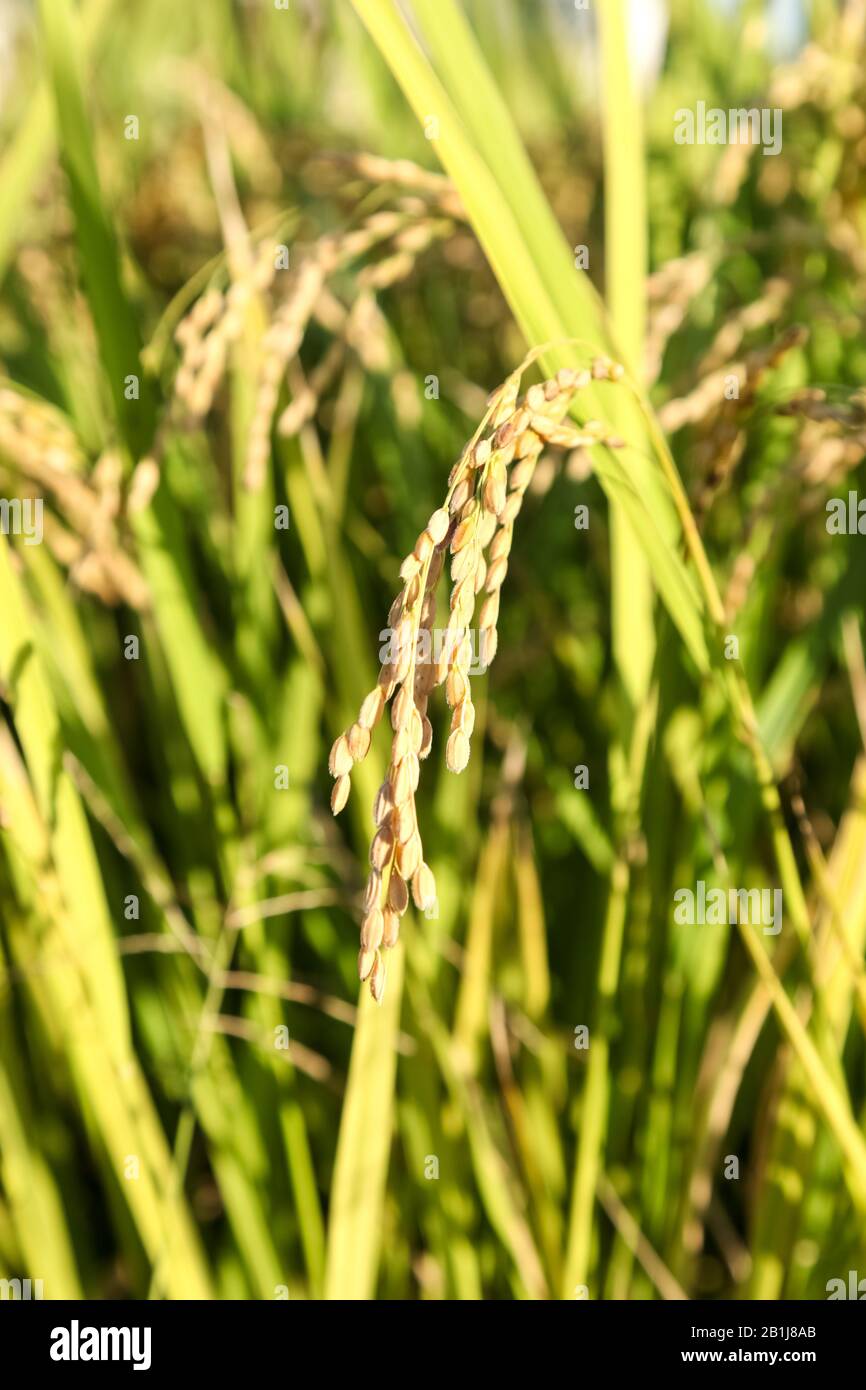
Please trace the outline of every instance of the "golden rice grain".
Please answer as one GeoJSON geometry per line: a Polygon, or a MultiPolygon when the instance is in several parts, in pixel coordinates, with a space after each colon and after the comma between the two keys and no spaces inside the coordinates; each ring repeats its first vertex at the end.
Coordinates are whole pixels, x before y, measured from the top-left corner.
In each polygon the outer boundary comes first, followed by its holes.
{"type": "Polygon", "coordinates": [[[450,734],[446,746],[446,764],[449,770],[458,774],[464,770],[468,763],[470,752],[470,743],[465,733],[460,729],[456,729],[450,734]]]}
{"type": "Polygon", "coordinates": [[[347,773],[336,778],[332,791],[331,800],[331,808],[334,815],[338,815],[345,806],[349,795],[351,784],[351,780],[347,773]]]}
{"type": "Polygon", "coordinates": [[[398,941],[400,928],[400,916],[393,910],[389,908],[384,911],[384,930],[381,944],[383,949],[392,949],[398,941]]]}
{"type": "Polygon", "coordinates": [[[417,868],[412,880],[412,896],[416,906],[419,910],[424,911],[433,906],[436,900],[436,889],[434,876],[428,865],[422,861],[417,868]]]}

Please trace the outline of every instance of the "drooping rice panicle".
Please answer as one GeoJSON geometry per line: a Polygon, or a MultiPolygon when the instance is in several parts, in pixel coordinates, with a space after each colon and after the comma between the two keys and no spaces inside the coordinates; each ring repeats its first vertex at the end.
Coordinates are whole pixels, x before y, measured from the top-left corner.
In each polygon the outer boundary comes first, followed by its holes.
{"type": "Polygon", "coordinates": [[[330,805],[337,815],[349,799],[351,768],[368,754],[374,730],[390,701],[393,738],[388,772],[374,803],[375,832],[370,853],[371,870],[363,905],[358,973],[378,1001],[383,997],[386,969],[383,953],[398,942],[399,923],[411,896],[418,910],[425,911],[436,901],[435,879],[424,859],[415,803],[421,760],[429,754],[433,736],[427,705],[433,689],[443,683],[451,718],[444,759],[449,770],[459,774],[468,764],[476,711],[471,697],[472,625],[479,596],[484,593],[479,620],[479,659],[484,670],[496,654],[500,591],[506,574],[515,521],[541,451],[547,448],[619,447],[623,442],[594,420],[578,427],[565,420],[574,395],[595,380],[620,381],[624,369],[604,358],[595,359],[590,370],[561,370],[556,377],[531,387],[520,400],[520,380],[534,353],[489,397],[487,414],[452,470],[444,505],[434,512],[399,570],[404,586],[389,610],[390,660],[382,666],[376,687],[365,698],[356,721],[334,741],[328,767],[335,781],[330,805]],[[451,588],[448,620],[438,655],[435,640],[436,584],[449,555],[451,588]]]}

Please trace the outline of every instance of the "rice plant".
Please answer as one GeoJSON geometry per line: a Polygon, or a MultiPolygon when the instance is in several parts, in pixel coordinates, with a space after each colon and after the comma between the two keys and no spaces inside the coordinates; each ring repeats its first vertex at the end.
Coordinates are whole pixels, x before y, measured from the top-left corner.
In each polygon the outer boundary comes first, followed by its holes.
{"type": "Polygon", "coordinates": [[[807,34],[782,31],[765,1],[669,0],[654,50],[624,0],[592,7],[510,0],[327,0],[311,5],[44,0],[1,4],[0,298],[0,1280],[40,1280],[46,1299],[827,1299],[866,1263],[866,812],[866,662],[863,657],[866,190],[866,8],[860,0],[810,6],[807,34]]]}

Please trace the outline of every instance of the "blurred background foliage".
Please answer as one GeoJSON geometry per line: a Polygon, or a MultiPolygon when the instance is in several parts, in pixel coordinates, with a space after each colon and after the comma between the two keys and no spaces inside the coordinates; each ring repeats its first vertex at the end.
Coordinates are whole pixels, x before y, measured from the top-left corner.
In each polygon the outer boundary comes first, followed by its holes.
{"type": "MultiPolygon", "coordinates": [[[[442,712],[418,797],[427,857],[437,877],[438,916],[406,920],[380,1009],[356,988],[357,933],[373,796],[385,766],[386,735],[377,738],[340,823],[328,811],[327,749],[372,684],[398,570],[495,388],[528,346],[464,208],[361,18],[379,1],[193,2],[4,4],[0,164],[0,493],[45,498],[45,544],[0,539],[0,1277],[42,1278],[46,1297],[292,1298],[815,1297],[866,1259],[857,1141],[839,1147],[845,1123],[863,1144],[866,1006],[866,676],[862,647],[864,538],[828,535],[824,503],[861,485],[866,422],[866,7],[819,0],[781,31],[764,1],[669,0],[656,51],[632,14],[645,110],[649,272],[634,361],[673,450],[743,660],[808,907],[809,936],[768,938],[769,984],[733,927],[675,927],[672,893],[695,882],[776,885],[773,838],[749,757],[716,683],[701,676],[661,603],[652,610],[652,683],[640,711],[629,704],[611,624],[612,547],[606,496],[583,456],[542,462],[517,527],[494,667],[474,682],[478,719],[470,768],[458,779],[444,770],[442,712]],[[783,149],[674,145],[674,111],[695,105],[781,109],[783,149]],[[843,1118],[829,1119],[791,1032],[813,1045],[843,1118]],[[292,298],[304,268],[338,247],[303,316],[292,298]],[[201,348],[206,301],[224,329],[201,348]],[[590,506],[589,530],[574,529],[576,504],[590,506]]],[[[594,16],[564,2],[465,0],[464,11],[570,249],[587,247],[589,281],[610,297],[615,252],[605,221],[605,142],[635,140],[604,105],[594,16]]],[[[417,2],[447,46],[450,7],[417,2]]]]}

